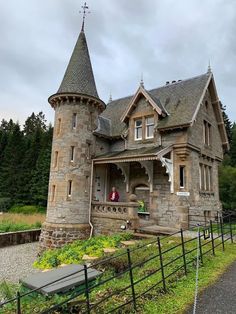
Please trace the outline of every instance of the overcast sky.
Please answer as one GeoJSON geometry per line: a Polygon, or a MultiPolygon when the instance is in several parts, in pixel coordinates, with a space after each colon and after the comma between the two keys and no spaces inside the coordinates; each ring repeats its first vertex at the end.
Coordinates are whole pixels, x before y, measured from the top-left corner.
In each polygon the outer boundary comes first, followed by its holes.
{"type": "MultiPolygon", "coordinates": [[[[236,0],[230,0],[116,0],[87,0],[91,13],[87,16],[85,29],[98,91],[100,98],[107,102],[111,91],[113,99],[133,94],[139,85],[141,73],[143,73],[145,88],[149,89],[163,85],[168,81],[189,78],[206,72],[209,59],[213,71],[220,99],[227,108],[227,113],[232,121],[236,121],[236,107],[234,103],[236,98],[236,0]]],[[[0,0],[0,118],[19,120],[21,124],[33,111],[37,113],[42,110],[46,115],[47,120],[53,122],[54,113],[47,102],[47,98],[57,91],[76,41],[80,30],[82,17],[79,12],[84,1],[72,0],[0,0]]]]}

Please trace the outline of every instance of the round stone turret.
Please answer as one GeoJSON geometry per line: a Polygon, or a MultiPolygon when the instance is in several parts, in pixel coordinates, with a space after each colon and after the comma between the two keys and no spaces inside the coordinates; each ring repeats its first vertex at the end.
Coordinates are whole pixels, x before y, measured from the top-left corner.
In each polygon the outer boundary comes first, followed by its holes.
{"type": "Polygon", "coordinates": [[[76,239],[83,239],[89,237],[90,231],[90,222],[89,211],[91,200],[90,190],[92,170],[92,159],[95,149],[95,137],[92,132],[96,127],[98,116],[105,108],[105,104],[99,98],[97,92],[90,59],[85,35],[82,29],[76,44],[61,84],[57,93],[49,97],[49,102],[55,111],[55,116],[50,173],[47,214],[46,221],[43,225],[40,240],[40,249],[60,247],[64,244],[72,241],[76,239]]]}

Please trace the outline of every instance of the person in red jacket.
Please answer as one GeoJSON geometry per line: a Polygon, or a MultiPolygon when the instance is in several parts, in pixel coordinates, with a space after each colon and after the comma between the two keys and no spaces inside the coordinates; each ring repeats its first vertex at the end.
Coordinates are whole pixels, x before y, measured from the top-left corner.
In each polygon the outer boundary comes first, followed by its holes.
{"type": "Polygon", "coordinates": [[[119,200],[119,193],[117,192],[115,187],[112,187],[112,190],[109,194],[109,201],[114,202],[118,202],[119,200]]]}

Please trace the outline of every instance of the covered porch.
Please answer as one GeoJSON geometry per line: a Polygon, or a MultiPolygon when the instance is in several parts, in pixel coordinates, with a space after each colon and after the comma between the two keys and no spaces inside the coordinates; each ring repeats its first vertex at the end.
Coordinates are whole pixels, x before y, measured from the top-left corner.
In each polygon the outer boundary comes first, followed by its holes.
{"type": "Polygon", "coordinates": [[[158,224],[158,207],[161,199],[173,192],[173,175],[172,152],[170,147],[166,148],[154,147],[128,150],[120,152],[115,152],[98,157],[94,159],[93,191],[92,192],[92,218],[100,218],[118,220],[119,228],[134,229],[144,226],[154,224],[158,224]],[[109,199],[109,193],[112,189],[114,186],[118,192],[120,197],[118,202],[111,202],[109,199]]]}

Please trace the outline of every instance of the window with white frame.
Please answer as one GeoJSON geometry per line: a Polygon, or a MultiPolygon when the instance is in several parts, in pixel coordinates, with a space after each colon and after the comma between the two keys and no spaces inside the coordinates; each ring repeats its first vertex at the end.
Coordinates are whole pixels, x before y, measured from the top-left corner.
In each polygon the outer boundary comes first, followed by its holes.
{"type": "Polygon", "coordinates": [[[149,139],[154,137],[154,116],[150,116],[152,117],[146,117],[145,122],[146,127],[146,131],[145,135],[146,139],[149,139]]]}
{"type": "Polygon", "coordinates": [[[135,140],[141,140],[142,138],[142,119],[139,119],[135,120],[135,140]]]}

